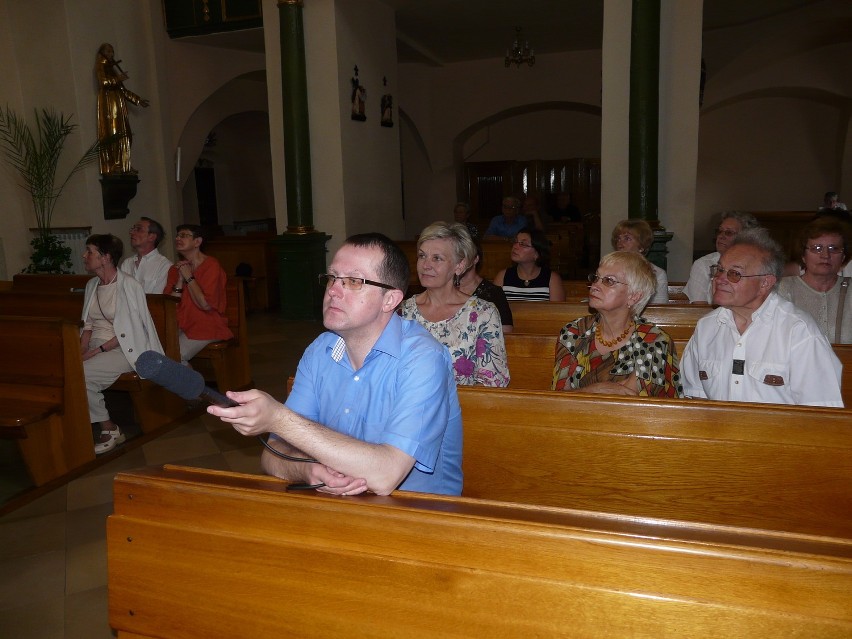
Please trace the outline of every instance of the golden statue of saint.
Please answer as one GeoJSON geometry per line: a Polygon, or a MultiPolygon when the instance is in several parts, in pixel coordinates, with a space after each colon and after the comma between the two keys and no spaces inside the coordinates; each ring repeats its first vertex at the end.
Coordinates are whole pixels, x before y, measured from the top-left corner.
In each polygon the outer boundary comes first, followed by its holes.
{"type": "Polygon", "coordinates": [[[122,83],[129,77],[119,66],[120,61],[114,60],[114,48],[110,43],[103,43],[99,49],[96,57],[95,72],[98,83],[97,111],[98,115],[98,138],[101,143],[100,152],[100,172],[104,175],[135,174],[136,172],[131,166],[130,155],[132,140],[132,133],[128,118],[127,102],[143,107],[149,107],[149,101],[126,89],[122,83]]]}

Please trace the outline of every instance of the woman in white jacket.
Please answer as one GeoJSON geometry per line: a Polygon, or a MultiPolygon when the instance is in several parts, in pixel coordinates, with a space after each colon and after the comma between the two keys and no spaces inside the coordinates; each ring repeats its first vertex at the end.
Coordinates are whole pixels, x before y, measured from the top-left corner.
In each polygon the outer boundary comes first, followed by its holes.
{"type": "Polygon", "coordinates": [[[117,269],[123,250],[122,240],[110,234],[96,235],[87,238],[84,259],[86,270],[96,276],[87,283],[82,316],[83,324],[80,339],[90,416],[90,420],[95,427],[95,454],[105,453],[124,441],[126,437],[111,419],[104,403],[103,390],[112,385],[121,374],[134,370],[137,357],[148,350],[164,353],[149,311],[143,287],[134,279],[117,269]]]}

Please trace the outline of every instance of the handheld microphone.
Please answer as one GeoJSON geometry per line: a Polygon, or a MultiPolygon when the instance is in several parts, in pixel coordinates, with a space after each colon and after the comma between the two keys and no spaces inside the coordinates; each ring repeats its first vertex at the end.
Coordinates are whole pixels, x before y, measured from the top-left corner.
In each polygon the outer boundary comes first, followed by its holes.
{"type": "Polygon", "coordinates": [[[202,375],[190,367],[184,366],[160,353],[148,350],[140,354],[136,361],[136,371],[142,377],[150,380],[184,399],[189,401],[199,399],[220,407],[234,407],[240,405],[224,395],[206,386],[202,375]]]}

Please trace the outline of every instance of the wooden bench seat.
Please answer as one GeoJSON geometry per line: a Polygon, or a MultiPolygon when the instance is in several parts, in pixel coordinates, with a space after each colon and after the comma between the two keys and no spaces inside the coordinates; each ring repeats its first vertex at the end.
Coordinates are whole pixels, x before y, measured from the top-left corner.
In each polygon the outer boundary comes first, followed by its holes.
{"type": "MultiPolygon", "coordinates": [[[[513,389],[530,390],[548,390],[551,385],[557,339],[556,335],[543,335],[519,333],[515,332],[504,335],[508,364],[511,378],[509,387],[513,389]]],[[[852,344],[836,344],[831,346],[842,363],[841,388],[844,405],[848,408],[852,408],[852,344]]],[[[683,355],[688,339],[675,340],[677,355],[683,355]]]]}
{"type": "Polygon", "coordinates": [[[4,357],[4,364],[0,368],[0,436],[16,439],[26,468],[35,485],[40,486],[69,472],[94,459],[94,446],[89,418],[77,322],[53,317],[0,316],[0,350],[4,357]]]}
{"type": "Polygon", "coordinates": [[[107,521],[110,625],[126,638],[323,637],[522,637],[656,638],[682,636],[816,637],[838,639],[852,634],[852,553],[846,541],[653,519],[400,492],[387,496],[330,497],[315,493],[287,493],[283,482],[266,477],[175,467],[118,474],[115,481],[114,513],[107,521]]]}
{"type": "Polygon", "coordinates": [[[226,312],[229,327],[234,335],[233,339],[214,342],[204,347],[191,361],[192,366],[204,372],[205,364],[212,368],[212,376],[219,390],[223,392],[229,390],[241,390],[249,388],[252,383],[250,368],[244,289],[239,281],[229,277],[226,290],[227,303],[226,312]]]}
{"type": "MultiPolygon", "coordinates": [[[[510,305],[513,316],[513,332],[543,334],[557,336],[561,330],[568,322],[593,313],[584,302],[543,302],[511,301],[510,305]]],[[[649,305],[642,314],[646,319],[662,327],[675,339],[689,339],[694,331],[695,326],[698,320],[713,309],[708,305],[694,304],[677,304],[672,303],[665,305],[649,305]]]]}
{"type": "MultiPolygon", "coordinates": [[[[129,393],[140,426],[145,433],[156,431],[186,414],[186,403],[175,395],[147,380],[143,380],[134,372],[128,372],[119,377],[110,389],[129,393]]],[[[29,290],[19,291],[14,289],[10,291],[0,291],[0,314],[27,316],[59,317],[73,322],[79,327],[84,299],[83,293],[51,291],[41,292],[29,290]]],[[[177,319],[177,302],[174,297],[158,294],[147,294],[146,301],[165,353],[168,357],[180,361],[177,319]]],[[[79,331],[78,327],[77,348],[79,352],[79,331]]],[[[82,398],[85,404],[85,392],[82,398]]]]}

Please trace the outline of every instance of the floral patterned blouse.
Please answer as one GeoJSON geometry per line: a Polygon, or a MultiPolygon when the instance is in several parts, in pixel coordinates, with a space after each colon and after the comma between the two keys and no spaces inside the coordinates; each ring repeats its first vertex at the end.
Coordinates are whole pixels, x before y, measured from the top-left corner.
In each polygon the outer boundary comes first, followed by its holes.
{"type": "Polygon", "coordinates": [[[557,343],[552,389],[557,390],[579,389],[600,381],[621,381],[635,371],[639,387],[639,396],[683,397],[683,390],[679,372],[679,362],[674,343],[666,332],[643,318],[637,318],[635,329],[628,342],[615,351],[604,354],[598,352],[594,332],[599,317],[595,315],[580,318],[566,325],[561,331],[557,343]]]}
{"type": "Polygon", "coordinates": [[[421,315],[414,297],[410,297],[402,303],[400,313],[403,318],[415,320],[423,326],[440,342],[448,347],[452,358],[456,385],[480,385],[496,387],[507,387],[510,377],[500,315],[493,303],[471,296],[451,319],[431,323],[421,315]]]}

